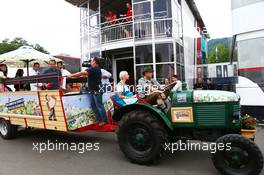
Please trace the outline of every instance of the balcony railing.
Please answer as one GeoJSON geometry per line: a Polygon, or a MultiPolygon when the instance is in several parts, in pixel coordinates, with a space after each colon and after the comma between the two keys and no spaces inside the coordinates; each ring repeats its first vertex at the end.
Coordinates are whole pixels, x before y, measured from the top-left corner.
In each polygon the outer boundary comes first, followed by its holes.
{"type": "Polygon", "coordinates": [[[116,42],[117,41],[129,39],[133,38],[133,29],[132,25],[133,25],[132,21],[127,21],[127,18],[121,18],[113,21],[102,23],[101,26],[102,43],[116,42]]]}
{"type": "MultiPolygon", "coordinates": [[[[101,24],[101,38],[102,44],[103,44],[120,41],[124,40],[133,39],[133,22],[129,20],[128,22],[126,18],[121,18],[113,21],[107,22],[101,24]]],[[[135,39],[138,40],[151,38],[152,34],[152,32],[151,19],[147,19],[143,20],[142,19],[139,21],[135,21],[134,23],[135,39]]],[[[160,19],[155,19],[154,24],[154,30],[155,36],[160,37],[171,37],[172,35],[172,19],[170,18],[158,18],[160,19]]]]}

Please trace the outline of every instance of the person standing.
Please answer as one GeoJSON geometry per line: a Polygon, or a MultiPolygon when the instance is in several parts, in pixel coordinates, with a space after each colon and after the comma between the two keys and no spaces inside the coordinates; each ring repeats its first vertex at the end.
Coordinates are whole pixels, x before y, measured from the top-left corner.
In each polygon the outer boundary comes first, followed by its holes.
{"type": "Polygon", "coordinates": [[[65,69],[64,68],[63,62],[62,61],[58,61],[60,62],[57,62],[57,67],[60,71],[62,76],[63,76],[62,81],[62,89],[65,90],[66,90],[66,78],[64,78],[68,75],[70,75],[70,72],[65,69]]]}
{"type": "Polygon", "coordinates": [[[104,93],[110,92],[112,91],[112,87],[111,84],[110,79],[112,76],[112,74],[106,70],[105,69],[101,69],[102,77],[101,81],[103,89],[104,89],[104,93]]]}
{"type": "MultiPolygon", "coordinates": [[[[40,75],[40,64],[36,62],[35,64],[34,62],[33,68],[29,73],[30,76],[36,76],[40,75]]],[[[41,90],[41,88],[42,84],[40,83],[31,83],[30,85],[30,89],[33,91],[41,90]]]]}
{"type": "Polygon", "coordinates": [[[130,21],[132,21],[132,17],[133,13],[132,11],[132,7],[131,3],[127,2],[127,4],[126,2],[127,12],[125,16],[126,16],[126,20],[129,22],[130,21]]]}
{"type": "Polygon", "coordinates": [[[88,86],[88,92],[91,94],[89,95],[91,102],[91,107],[95,114],[98,122],[99,122],[99,126],[103,126],[106,122],[107,118],[107,115],[103,104],[102,97],[103,92],[101,90],[101,85],[102,73],[101,71],[99,59],[96,57],[91,60],[91,67],[87,69],[84,71],[73,74],[71,74],[67,76],[68,78],[81,77],[87,76],[88,86]]]}
{"type": "Polygon", "coordinates": [[[61,84],[60,79],[61,75],[62,75],[60,70],[58,69],[56,65],[56,61],[54,60],[50,60],[48,64],[50,66],[45,70],[43,71],[42,75],[46,75],[49,76],[48,74],[52,74],[51,76],[58,76],[58,80],[48,83],[43,83],[43,87],[46,89],[51,90],[58,90],[60,87],[60,82],[61,84]]]}

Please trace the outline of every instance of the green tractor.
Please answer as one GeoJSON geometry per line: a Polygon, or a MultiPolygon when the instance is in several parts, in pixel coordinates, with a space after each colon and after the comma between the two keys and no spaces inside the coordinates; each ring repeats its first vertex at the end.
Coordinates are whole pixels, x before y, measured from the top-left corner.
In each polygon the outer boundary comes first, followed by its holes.
{"type": "Polygon", "coordinates": [[[240,113],[240,97],[236,94],[232,92],[218,91],[184,90],[179,92],[170,93],[171,102],[171,106],[167,113],[155,107],[147,104],[138,104],[128,105],[118,109],[115,112],[113,119],[118,122],[118,128],[117,133],[119,145],[123,153],[131,162],[145,165],[155,163],[161,156],[165,152],[173,152],[179,149],[179,144],[185,144],[185,149],[190,149],[191,145],[195,141],[203,141],[199,144],[205,143],[214,144],[218,150],[212,153],[213,164],[220,173],[224,175],[259,175],[263,167],[263,155],[258,147],[254,142],[256,129],[247,130],[243,130],[243,126],[240,113]]]}

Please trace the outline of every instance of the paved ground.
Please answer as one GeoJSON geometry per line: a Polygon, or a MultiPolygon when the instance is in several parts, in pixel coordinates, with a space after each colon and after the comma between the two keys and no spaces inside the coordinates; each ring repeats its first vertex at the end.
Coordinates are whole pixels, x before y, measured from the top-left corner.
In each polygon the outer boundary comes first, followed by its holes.
{"type": "MultiPolygon", "coordinates": [[[[120,151],[114,134],[110,133],[101,133],[91,132],[79,135],[75,134],[69,134],[36,130],[34,131],[21,131],[18,138],[14,140],[6,141],[0,139],[0,175],[66,175],[147,175],[197,175],[218,175],[210,160],[210,154],[206,152],[178,152],[173,155],[168,155],[162,159],[159,165],[151,166],[141,166],[133,164],[126,160],[120,151]],[[81,154],[75,152],[57,151],[40,153],[32,150],[33,148],[33,143],[42,142],[47,142],[48,139],[54,143],[59,142],[73,142],[77,143],[82,142],[100,143],[100,151],[94,151],[81,154]]],[[[256,141],[264,153],[264,128],[259,128],[257,139],[256,141]]]]}

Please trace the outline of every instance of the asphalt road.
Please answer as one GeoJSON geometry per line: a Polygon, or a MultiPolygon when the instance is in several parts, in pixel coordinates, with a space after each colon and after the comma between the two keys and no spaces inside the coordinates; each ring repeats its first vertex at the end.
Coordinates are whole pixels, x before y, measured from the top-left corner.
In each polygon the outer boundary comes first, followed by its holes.
{"type": "MultiPolygon", "coordinates": [[[[40,130],[35,130],[33,131],[20,131],[18,138],[11,140],[4,140],[0,139],[0,175],[195,175],[218,175],[210,159],[210,154],[207,152],[178,152],[171,155],[165,155],[158,165],[148,166],[141,166],[130,163],[123,155],[119,149],[115,134],[111,133],[106,133],[88,132],[84,134],[69,134],[57,132],[51,132],[40,130]],[[80,154],[75,151],[46,151],[40,154],[39,151],[33,150],[33,143],[47,143],[47,139],[52,143],[96,143],[100,143],[100,151],[89,151],[83,154],[80,154]]],[[[259,128],[256,141],[264,153],[264,128],[259,128]]]]}

